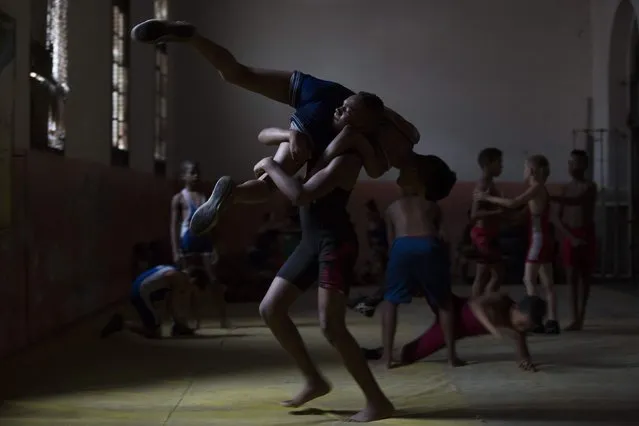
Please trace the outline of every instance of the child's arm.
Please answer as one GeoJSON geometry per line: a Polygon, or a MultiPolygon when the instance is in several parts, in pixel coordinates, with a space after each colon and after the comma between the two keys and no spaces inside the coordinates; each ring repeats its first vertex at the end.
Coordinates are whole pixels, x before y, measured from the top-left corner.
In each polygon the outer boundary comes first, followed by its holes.
{"type": "Polygon", "coordinates": [[[500,300],[504,296],[500,293],[490,293],[479,297],[469,302],[469,306],[476,317],[486,329],[488,331],[495,337],[501,339],[502,335],[488,317],[486,313],[486,308],[500,300]]]}
{"type": "Polygon", "coordinates": [[[385,301],[383,305],[382,330],[383,352],[383,360],[388,368],[392,367],[393,359],[393,354],[394,340],[396,332],[398,308],[398,305],[385,301]]]}
{"type": "MultiPolygon", "coordinates": [[[[479,220],[496,216],[504,215],[502,214],[504,213],[503,209],[491,209],[491,210],[479,208],[480,200],[474,198],[471,208],[471,222],[473,223],[479,220]]],[[[485,193],[488,188],[484,184],[480,183],[475,188],[475,193],[485,193]]]]}
{"type": "Polygon", "coordinates": [[[319,168],[328,163],[334,158],[345,153],[350,150],[354,150],[358,152],[362,160],[365,171],[371,178],[375,178],[379,177],[387,171],[389,167],[386,158],[381,150],[375,150],[367,138],[350,126],[347,125],[327,147],[323,153],[318,164],[319,168]]]}
{"type": "Polygon", "coordinates": [[[181,210],[181,194],[176,194],[173,198],[171,204],[170,234],[173,259],[175,263],[179,262],[181,255],[180,250],[179,233],[181,210]]]}
{"type": "Polygon", "coordinates": [[[527,343],[526,334],[518,331],[512,330],[511,336],[515,343],[518,364],[520,369],[527,371],[537,372],[537,370],[531,359],[527,343]]]}
{"type": "Polygon", "coordinates": [[[474,199],[478,201],[484,201],[507,208],[517,208],[524,205],[537,196],[543,187],[537,184],[531,186],[523,193],[513,199],[497,197],[489,195],[483,192],[475,192],[474,199]]]}
{"type": "Polygon", "coordinates": [[[386,230],[387,236],[388,248],[389,252],[392,245],[395,238],[395,229],[392,216],[391,207],[393,206],[392,204],[386,209],[385,216],[386,230]]]}
{"type": "Polygon", "coordinates": [[[299,163],[304,163],[309,159],[311,152],[311,141],[309,137],[300,131],[292,129],[272,128],[265,128],[258,135],[258,141],[263,144],[270,146],[279,145],[286,142],[290,144],[290,152],[292,159],[299,163]]]}

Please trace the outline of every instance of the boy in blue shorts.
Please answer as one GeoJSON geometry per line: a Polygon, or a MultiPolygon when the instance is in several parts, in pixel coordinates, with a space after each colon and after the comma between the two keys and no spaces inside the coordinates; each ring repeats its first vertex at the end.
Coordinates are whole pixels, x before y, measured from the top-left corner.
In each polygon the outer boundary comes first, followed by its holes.
{"type": "MultiPolygon", "coordinates": [[[[350,134],[354,132],[364,133],[369,126],[344,126],[350,115],[357,114],[362,107],[361,96],[338,83],[322,80],[299,71],[284,71],[255,68],[241,63],[225,48],[201,35],[192,24],[158,20],[153,19],[141,23],[133,28],[131,35],[134,40],[145,43],[156,44],[170,42],[180,42],[191,46],[216,68],[222,78],[229,83],[293,107],[295,111],[291,118],[289,129],[267,129],[261,136],[262,142],[279,147],[274,159],[288,175],[293,176],[313,155],[316,159],[319,153],[324,153],[324,163],[347,151],[357,151],[363,160],[364,168],[371,177],[380,177],[390,166],[398,167],[411,156],[413,145],[419,141],[419,134],[416,128],[392,110],[386,108],[382,123],[375,135],[365,134],[366,138],[352,138],[350,134]],[[337,138],[336,143],[328,150],[329,143],[337,138]],[[352,143],[364,139],[366,143],[352,143]]],[[[226,176],[218,181],[210,198],[195,214],[191,222],[191,230],[197,235],[203,234],[214,227],[218,219],[218,214],[227,200],[232,199],[233,203],[262,203],[270,198],[274,186],[263,170],[254,170],[259,178],[237,186],[226,176]]]]}
{"type": "Polygon", "coordinates": [[[105,338],[117,332],[127,329],[148,338],[161,338],[161,318],[155,304],[164,301],[173,320],[171,335],[174,337],[194,334],[194,330],[188,327],[186,319],[182,316],[180,310],[187,303],[181,303],[189,299],[189,295],[201,281],[207,279],[204,272],[195,271],[190,275],[179,270],[173,266],[165,265],[159,265],[147,269],[142,267],[145,263],[148,267],[147,259],[141,258],[141,250],[138,245],[136,252],[138,270],[145,270],[135,278],[132,286],[130,296],[131,303],[137,312],[141,323],[125,321],[121,314],[115,314],[103,329],[100,336],[105,338]]]}
{"type": "Polygon", "coordinates": [[[384,295],[382,327],[383,359],[387,366],[391,366],[399,305],[410,303],[414,293],[418,291],[424,294],[430,304],[437,307],[448,352],[449,363],[453,366],[464,365],[457,355],[455,349],[455,331],[449,252],[449,247],[441,237],[441,211],[437,203],[448,195],[456,182],[456,176],[440,158],[432,156],[414,155],[411,164],[402,168],[397,182],[402,191],[402,197],[391,204],[387,210],[387,224],[392,242],[386,274],[386,290],[384,295]]]}

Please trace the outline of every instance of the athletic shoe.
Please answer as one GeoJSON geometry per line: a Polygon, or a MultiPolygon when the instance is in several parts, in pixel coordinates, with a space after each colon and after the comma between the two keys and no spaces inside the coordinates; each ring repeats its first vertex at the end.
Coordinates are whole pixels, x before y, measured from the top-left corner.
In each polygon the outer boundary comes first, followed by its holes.
{"type": "Polygon", "coordinates": [[[159,44],[174,41],[186,41],[190,39],[196,34],[196,30],[194,26],[185,22],[150,19],[135,26],[131,31],[131,38],[136,41],[144,43],[155,44],[159,44]]]}
{"type": "Polygon", "coordinates": [[[224,176],[218,180],[209,199],[201,206],[196,210],[191,219],[189,227],[191,232],[197,236],[205,234],[214,228],[218,221],[220,212],[224,208],[224,204],[232,194],[235,184],[230,177],[224,176]]]}
{"type": "Polygon", "coordinates": [[[358,296],[347,301],[347,307],[351,309],[355,309],[355,307],[366,299],[366,296],[358,296]]]}
{"type": "Polygon", "coordinates": [[[116,313],[109,321],[106,326],[102,329],[101,334],[101,338],[105,338],[115,333],[123,330],[124,326],[124,320],[122,316],[116,313]]]}
{"type": "Polygon", "coordinates": [[[359,313],[369,318],[374,316],[375,311],[376,307],[369,305],[365,302],[360,302],[352,309],[359,313]]]}
{"type": "Polygon", "coordinates": [[[545,334],[560,334],[560,328],[559,323],[555,320],[548,320],[545,324],[545,334]]]}
{"type": "Polygon", "coordinates": [[[187,336],[191,336],[195,334],[195,330],[192,329],[185,325],[178,323],[174,323],[174,324],[171,331],[171,336],[174,337],[187,336]]]}
{"type": "Polygon", "coordinates": [[[380,360],[382,357],[383,353],[383,349],[381,348],[369,349],[365,348],[361,348],[362,353],[366,360],[380,360]]]}

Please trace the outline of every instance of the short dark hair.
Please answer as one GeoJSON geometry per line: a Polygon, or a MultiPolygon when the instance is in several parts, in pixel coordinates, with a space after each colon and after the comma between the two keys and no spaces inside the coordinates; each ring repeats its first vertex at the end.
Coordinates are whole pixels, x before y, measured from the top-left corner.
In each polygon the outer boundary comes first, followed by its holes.
{"type": "Polygon", "coordinates": [[[547,312],[547,304],[544,300],[537,296],[525,296],[517,303],[517,307],[520,312],[528,316],[531,322],[534,326],[538,326],[542,325],[547,312]]]}
{"type": "Polygon", "coordinates": [[[432,155],[417,155],[417,165],[420,178],[425,189],[425,197],[430,201],[437,202],[447,197],[457,181],[456,173],[451,170],[447,164],[439,157],[432,155]]]}
{"type": "Polygon", "coordinates": [[[547,178],[550,174],[550,164],[547,158],[544,155],[539,154],[528,157],[527,161],[530,166],[533,170],[536,178],[539,174],[541,174],[543,178],[547,178]]]}
{"type": "Polygon", "coordinates": [[[589,165],[589,157],[588,153],[584,150],[579,149],[575,149],[571,151],[570,155],[578,158],[583,161],[584,161],[585,165],[589,165]]]}
{"type": "Polygon", "coordinates": [[[482,168],[486,167],[490,164],[502,158],[504,153],[499,149],[494,147],[489,147],[480,151],[477,158],[478,165],[482,168]]]}
{"type": "Polygon", "coordinates": [[[188,168],[199,168],[199,164],[197,162],[189,160],[186,160],[181,163],[180,167],[180,171],[181,175],[185,174],[188,168]]]}
{"type": "Polygon", "coordinates": [[[362,102],[365,107],[371,110],[377,114],[383,114],[385,110],[385,106],[381,98],[376,95],[372,93],[360,91],[357,96],[362,102]]]}

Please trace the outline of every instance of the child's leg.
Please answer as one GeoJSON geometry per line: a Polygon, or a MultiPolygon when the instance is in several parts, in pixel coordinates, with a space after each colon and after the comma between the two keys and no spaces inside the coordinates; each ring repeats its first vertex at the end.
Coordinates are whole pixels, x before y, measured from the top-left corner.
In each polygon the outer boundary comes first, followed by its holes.
{"type": "Polygon", "coordinates": [[[285,406],[296,407],[330,392],[330,385],[321,374],[313,362],[301,337],[288,312],[291,305],[317,278],[318,265],[317,260],[317,254],[311,245],[302,241],[280,269],[259,307],[260,313],[265,322],[281,345],[292,357],[305,378],[306,383],[301,392],[292,399],[281,403],[285,406]]]}
{"type": "Polygon", "coordinates": [[[579,282],[581,293],[581,297],[579,309],[579,322],[582,328],[584,323],[587,305],[589,299],[592,280],[591,268],[585,268],[580,271],[579,282]]]}
{"type": "Polygon", "coordinates": [[[202,260],[204,268],[209,280],[209,282],[213,296],[213,302],[219,317],[221,328],[229,328],[230,326],[227,315],[227,304],[226,304],[224,287],[219,283],[215,274],[213,262],[213,253],[205,253],[202,260]]]}
{"type": "Polygon", "coordinates": [[[475,275],[474,280],[472,286],[471,294],[473,298],[479,297],[484,293],[487,286],[487,275],[489,272],[489,266],[483,263],[476,262],[475,271],[475,275]]]}
{"type": "Polygon", "coordinates": [[[495,263],[490,266],[490,278],[486,286],[486,292],[497,292],[500,288],[502,283],[504,272],[504,265],[501,263],[495,263]]]}
{"type": "Polygon", "coordinates": [[[537,283],[539,273],[539,269],[540,265],[538,263],[526,262],[525,265],[524,275],[523,279],[526,290],[527,295],[531,296],[535,295],[535,291],[537,283]]]}
{"type": "Polygon", "coordinates": [[[338,351],[347,369],[363,391],[366,398],[366,407],[349,420],[357,422],[368,422],[389,417],[394,413],[394,407],[384,394],[375,379],[355,339],[347,329],[345,322],[346,296],[342,293],[334,289],[320,287],[318,295],[318,305],[321,328],[327,339],[338,351]]]}
{"type": "Polygon", "coordinates": [[[403,364],[410,364],[427,357],[444,347],[446,344],[442,328],[438,320],[437,320],[420,336],[411,342],[404,345],[401,351],[401,356],[399,361],[403,364]]]}
{"type": "Polygon", "coordinates": [[[570,287],[570,301],[572,313],[572,322],[564,329],[567,331],[581,330],[580,317],[580,281],[580,277],[573,267],[565,267],[565,272],[567,281],[570,287]]]}
{"type": "Polygon", "coordinates": [[[214,66],[225,81],[279,102],[290,104],[290,94],[289,87],[293,71],[282,71],[253,68],[240,63],[229,50],[198,34],[197,29],[192,25],[187,23],[164,21],[152,19],[144,22],[134,27],[131,33],[133,39],[141,42],[150,43],[181,42],[189,44],[195,48],[210,64],[214,66]]]}
{"type": "Polygon", "coordinates": [[[453,367],[465,365],[465,363],[459,359],[456,352],[455,329],[456,325],[455,310],[453,305],[452,292],[451,296],[439,303],[438,307],[439,309],[439,320],[444,339],[447,349],[447,356],[449,363],[453,367]]]}
{"type": "Polygon", "coordinates": [[[545,290],[548,307],[548,318],[544,327],[544,332],[547,334],[560,334],[560,329],[557,317],[557,306],[552,263],[545,263],[539,266],[539,277],[545,290]]]}

